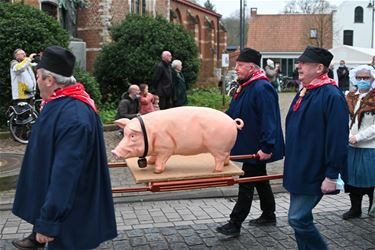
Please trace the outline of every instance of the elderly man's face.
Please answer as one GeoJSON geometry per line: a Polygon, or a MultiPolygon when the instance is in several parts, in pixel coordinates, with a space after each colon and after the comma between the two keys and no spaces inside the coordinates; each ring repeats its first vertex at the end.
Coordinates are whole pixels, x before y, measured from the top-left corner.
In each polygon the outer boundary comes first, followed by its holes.
{"type": "Polygon", "coordinates": [[[19,62],[24,60],[26,56],[26,55],[25,51],[21,50],[18,50],[15,55],[16,60],[19,61],[19,62]]]}
{"type": "Polygon", "coordinates": [[[303,84],[304,85],[308,85],[312,81],[317,78],[319,78],[322,73],[323,66],[322,64],[314,63],[303,62],[299,62],[297,67],[299,75],[299,79],[303,84]]]}
{"type": "Polygon", "coordinates": [[[236,63],[235,70],[237,75],[237,79],[242,80],[248,79],[250,77],[254,70],[254,66],[249,63],[238,61],[236,63]]]}
{"type": "Polygon", "coordinates": [[[44,80],[42,77],[42,69],[38,69],[37,72],[37,84],[39,89],[40,95],[43,100],[47,100],[50,95],[54,92],[54,79],[51,75],[47,76],[44,80]]]}
{"type": "Polygon", "coordinates": [[[170,63],[172,60],[172,56],[170,52],[165,52],[164,51],[162,60],[168,63],[170,63]]]}

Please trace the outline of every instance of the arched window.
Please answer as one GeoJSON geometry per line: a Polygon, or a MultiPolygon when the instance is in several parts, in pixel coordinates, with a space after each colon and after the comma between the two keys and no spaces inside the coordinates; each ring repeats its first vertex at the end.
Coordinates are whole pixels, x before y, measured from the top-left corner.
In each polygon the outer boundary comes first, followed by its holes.
{"type": "Polygon", "coordinates": [[[146,14],[146,0],[132,0],[132,13],[140,15],[146,14]]]}
{"type": "Polygon", "coordinates": [[[357,23],[363,23],[363,8],[359,6],[355,8],[354,15],[354,22],[357,23]]]}
{"type": "Polygon", "coordinates": [[[58,18],[58,7],[56,3],[46,1],[41,3],[41,10],[48,14],[56,19],[58,18]]]}

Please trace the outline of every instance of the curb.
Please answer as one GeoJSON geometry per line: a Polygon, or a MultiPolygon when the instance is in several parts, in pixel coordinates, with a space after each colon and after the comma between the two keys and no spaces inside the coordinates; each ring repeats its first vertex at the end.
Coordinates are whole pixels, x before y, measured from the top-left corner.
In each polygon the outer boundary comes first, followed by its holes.
{"type": "MultiPolygon", "coordinates": [[[[12,138],[10,133],[9,130],[4,129],[5,130],[1,129],[3,130],[0,130],[0,140],[3,139],[10,139],[12,138]]],[[[113,131],[117,129],[117,126],[114,124],[103,124],[103,130],[104,132],[113,131]]]]}

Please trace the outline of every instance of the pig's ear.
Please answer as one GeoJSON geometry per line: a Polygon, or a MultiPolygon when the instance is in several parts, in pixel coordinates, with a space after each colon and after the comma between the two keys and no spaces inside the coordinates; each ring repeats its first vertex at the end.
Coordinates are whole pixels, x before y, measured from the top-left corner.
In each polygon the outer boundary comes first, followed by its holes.
{"type": "Polygon", "coordinates": [[[124,128],[130,121],[130,120],[126,118],[121,118],[123,119],[119,119],[114,121],[115,125],[119,126],[117,127],[124,128]]]}

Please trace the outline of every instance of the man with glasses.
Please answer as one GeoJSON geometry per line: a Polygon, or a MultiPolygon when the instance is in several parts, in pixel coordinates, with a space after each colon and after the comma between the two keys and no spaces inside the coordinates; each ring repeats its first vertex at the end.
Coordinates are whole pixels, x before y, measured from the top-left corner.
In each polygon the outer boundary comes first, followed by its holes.
{"type": "Polygon", "coordinates": [[[12,98],[15,103],[22,101],[30,101],[34,97],[36,89],[36,80],[32,66],[37,65],[32,63],[37,54],[33,53],[27,58],[26,53],[23,49],[16,49],[14,52],[14,60],[11,61],[10,66],[11,83],[12,91],[12,98]]]}
{"type": "Polygon", "coordinates": [[[299,249],[327,249],[326,244],[314,224],[312,210],[319,202],[324,194],[336,193],[336,181],[340,173],[345,167],[347,163],[348,137],[348,110],[344,96],[337,86],[336,82],[328,77],[327,72],[333,56],[328,50],[316,47],[308,46],[298,60],[298,67],[299,79],[303,87],[293,100],[286,119],[285,160],[283,185],[290,193],[290,205],[288,217],[289,223],[294,230],[297,243],[299,249]]]}
{"type": "MultiPolygon", "coordinates": [[[[237,59],[235,68],[239,85],[226,113],[234,119],[241,118],[244,122],[244,128],[238,131],[236,143],[231,151],[231,155],[259,154],[259,159],[244,159],[239,161],[243,163],[242,169],[245,174],[239,178],[248,177],[263,176],[267,175],[266,167],[266,163],[276,161],[282,159],[284,155],[284,143],[281,125],[280,112],[277,93],[264,72],[260,69],[261,54],[256,50],[249,48],[245,48],[240,54],[237,59]]],[[[274,225],[276,221],[274,196],[269,181],[261,181],[257,182],[239,183],[238,199],[230,215],[230,221],[226,224],[217,228],[218,232],[230,237],[239,236],[242,224],[249,214],[252,203],[255,187],[259,196],[262,215],[256,219],[250,220],[249,224],[254,226],[269,225],[274,225]]]]}

